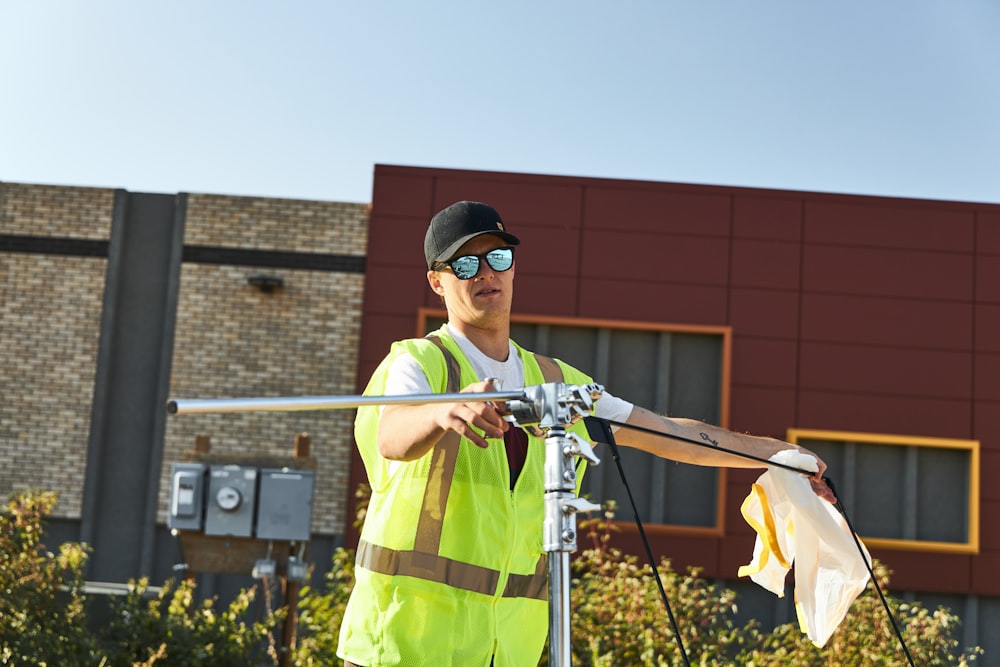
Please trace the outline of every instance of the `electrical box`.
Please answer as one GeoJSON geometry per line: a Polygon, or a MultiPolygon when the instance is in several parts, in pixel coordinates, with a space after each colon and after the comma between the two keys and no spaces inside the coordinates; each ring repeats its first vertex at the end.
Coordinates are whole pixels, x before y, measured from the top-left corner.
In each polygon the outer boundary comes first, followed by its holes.
{"type": "Polygon", "coordinates": [[[212,465],[209,470],[208,492],[206,497],[205,534],[222,536],[249,537],[253,536],[253,527],[255,516],[255,503],[257,491],[258,468],[235,465],[212,465]]]}
{"type": "Polygon", "coordinates": [[[314,471],[282,469],[261,469],[257,511],[256,537],[260,539],[286,541],[309,541],[311,536],[311,522],[314,482],[314,471]]]}
{"type": "Polygon", "coordinates": [[[207,469],[205,465],[200,463],[173,463],[171,469],[170,504],[168,516],[168,529],[173,530],[181,530],[202,531],[204,515],[204,500],[207,469]]]}

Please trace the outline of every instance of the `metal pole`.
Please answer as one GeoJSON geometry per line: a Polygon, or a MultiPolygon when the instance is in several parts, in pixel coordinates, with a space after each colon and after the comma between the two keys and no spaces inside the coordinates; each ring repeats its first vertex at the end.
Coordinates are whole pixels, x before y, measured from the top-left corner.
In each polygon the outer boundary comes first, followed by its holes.
{"type": "Polygon", "coordinates": [[[549,666],[554,667],[568,667],[571,663],[571,625],[570,592],[571,581],[570,572],[570,553],[566,551],[550,551],[548,557],[550,614],[549,629],[549,666]]]}
{"type": "Polygon", "coordinates": [[[582,411],[592,408],[592,396],[576,387],[555,384],[540,386],[534,405],[541,405],[540,426],[549,430],[546,438],[545,485],[545,511],[543,547],[548,554],[549,596],[549,667],[569,667],[571,663],[570,553],[577,549],[575,514],[580,511],[592,511],[601,507],[576,496],[576,459],[581,456],[596,464],[600,463],[587,442],[566,430],[582,411]]]}
{"type": "MultiPolygon", "coordinates": [[[[575,486],[575,468],[566,466],[572,463],[564,453],[565,428],[561,423],[551,428],[546,438],[544,548],[548,555],[549,595],[549,666],[554,667],[569,665],[571,660],[569,575],[568,568],[570,551],[575,548],[575,533],[571,535],[565,532],[565,518],[563,501],[571,496],[575,486]]],[[[546,401],[545,405],[553,405],[552,401],[546,401]]],[[[560,415],[551,415],[558,420],[560,415]]]]}
{"type": "Polygon", "coordinates": [[[523,390],[502,392],[422,394],[379,396],[331,396],[227,398],[213,399],[173,399],[167,402],[167,413],[180,415],[189,414],[251,412],[279,412],[346,409],[374,405],[414,405],[430,403],[510,401],[524,399],[525,395],[523,390]]]}

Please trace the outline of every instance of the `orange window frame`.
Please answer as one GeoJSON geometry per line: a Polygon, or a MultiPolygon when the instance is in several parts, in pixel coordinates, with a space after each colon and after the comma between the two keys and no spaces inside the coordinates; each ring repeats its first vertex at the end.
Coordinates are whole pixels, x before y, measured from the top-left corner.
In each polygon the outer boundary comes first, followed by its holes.
{"type": "MultiPolygon", "coordinates": [[[[667,333],[689,333],[721,336],[722,350],[719,406],[720,426],[728,429],[730,414],[730,400],[732,341],[732,326],[697,325],[588,318],[511,314],[511,323],[547,325],[597,329],[611,329],[633,331],[651,331],[667,333]]],[[[713,526],[684,526],[672,524],[651,524],[646,526],[647,532],[653,535],[675,536],[680,535],[700,537],[720,537],[724,535],[727,479],[726,468],[718,468],[715,521],[713,526]]],[[[415,336],[421,337],[427,333],[428,320],[447,320],[447,311],[439,308],[418,308],[415,336]]],[[[614,521],[625,530],[634,525],[630,522],[614,521]]]]}

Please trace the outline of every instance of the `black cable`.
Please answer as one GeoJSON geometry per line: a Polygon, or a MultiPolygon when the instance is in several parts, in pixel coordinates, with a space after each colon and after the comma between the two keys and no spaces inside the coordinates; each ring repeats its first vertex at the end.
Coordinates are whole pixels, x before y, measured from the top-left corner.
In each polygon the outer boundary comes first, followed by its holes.
{"type": "Polygon", "coordinates": [[[636,524],[648,559],[680,651],[685,665],[691,665],[679,628],[662,581],[648,540],[646,535],[629,485],[622,465],[617,445],[609,425],[612,421],[593,417],[584,418],[591,439],[597,442],[602,442],[610,447],[618,470],[629,499],[636,524]]]}
{"type": "Polygon", "coordinates": [[[842,504],[839,499],[832,478],[824,477],[825,482],[837,498],[834,506],[843,516],[861,556],[866,565],[872,581],[890,621],[910,667],[915,667],[914,662],[907,647],[906,643],[895,618],[881,589],[869,560],[865,555],[864,549],[842,504]]]}

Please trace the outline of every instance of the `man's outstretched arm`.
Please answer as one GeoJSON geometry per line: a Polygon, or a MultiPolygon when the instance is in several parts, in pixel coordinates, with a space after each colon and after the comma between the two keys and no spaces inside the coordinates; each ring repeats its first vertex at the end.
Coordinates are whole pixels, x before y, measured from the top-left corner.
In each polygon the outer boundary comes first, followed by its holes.
{"type": "Polygon", "coordinates": [[[816,494],[830,502],[836,502],[835,496],[822,478],[827,466],[819,456],[804,448],[776,439],[739,433],[691,419],[665,417],[635,405],[627,421],[628,424],[704,444],[701,446],[680,440],[626,428],[619,429],[615,436],[617,443],[650,453],[660,457],[696,465],[736,468],[765,468],[764,463],[723,451],[730,450],[754,456],[766,460],[778,452],[788,449],[796,449],[816,458],[818,471],[810,477],[810,482],[816,494]]]}

